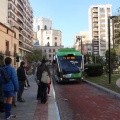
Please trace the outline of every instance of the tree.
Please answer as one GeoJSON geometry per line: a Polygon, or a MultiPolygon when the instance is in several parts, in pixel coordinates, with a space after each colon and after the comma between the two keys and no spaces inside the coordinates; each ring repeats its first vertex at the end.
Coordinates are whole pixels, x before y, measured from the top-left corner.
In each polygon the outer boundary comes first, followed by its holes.
{"type": "Polygon", "coordinates": [[[29,63],[41,61],[42,57],[43,57],[42,52],[42,50],[35,50],[33,51],[31,52],[33,53],[26,53],[25,57],[29,63]]]}
{"type": "MultiPolygon", "coordinates": [[[[110,65],[112,72],[114,67],[114,66],[117,61],[116,53],[115,49],[111,48],[110,51],[110,59],[111,67],[110,65]]],[[[105,56],[106,54],[106,69],[108,69],[109,61],[109,50],[107,50],[105,56]]]]}

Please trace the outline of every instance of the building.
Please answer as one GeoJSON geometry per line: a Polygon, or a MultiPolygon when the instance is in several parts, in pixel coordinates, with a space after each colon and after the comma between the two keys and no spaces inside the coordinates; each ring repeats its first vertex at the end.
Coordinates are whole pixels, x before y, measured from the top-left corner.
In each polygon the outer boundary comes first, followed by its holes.
{"type": "Polygon", "coordinates": [[[63,48],[63,46],[49,46],[51,47],[47,46],[39,46],[39,43],[34,46],[34,50],[42,50],[43,57],[44,55],[48,61],[49,59],[50,63],[52,63],[54,56],[56,53],[57,52],[58,52],[60,48],[63,48]]]}
{"type": "Polygon", "coordinates": [[[48,30],[46,29],[51,30],[52,28],[52,20],[48,18],[42,18],[44,17],[40,18],[34,18],[33,22],[34,20],[33,25],[34,27],[33,28],[34,32],[38,32],[41,28],[42,29],[48,30]]]}
{"type": "Polygon", "coordinates": [[[48,18],[43,18],[43,17],[41,18],[35,18],[34,21],[33,25],[34,31],[35,32],[37,33],[37,40],[34,44],[34,48],[35,50],[37,49],[42,50],[43,55],[45,55],[48,60],[50,60],[51,63],[53,61],[53,57],[57,51],[61,48],[63,48],[62,43],[62,32],[59,30],[52,29],[52,20],[48,18]]]}
{"type": "Polygon", "coordinates": [[[24,56],[26,52],[31,52],[32,48],[33,50],[33,44],[32,46],[33,42],[32,40],[33,34],[33,11],[30,5],[29,0],[0,0],[0,6],[3,6],[1,7],[0,8],[0,12],[3,12],[0,17],[0,21],[5,24],[9,23],[10,27],[17,26],[19,26],[19,54],[22,60],[24,57],[22,56],[24,56]]]}
{"type": "MultiPolygon", "coordinates": [[[[93,54],[96,55],[105,56],[105,53],[108,48],[108,16],[112,16],[112,5],[108,4],[104,5],[94,5],[90,7],[89,12],[89,29],[90,39],[92,42],[93,50],[93,54]]],[[[112,34],[111,35],[112,37],[112,34]]]]}
{"type": "Polygon", "coordinates": [[[35,32],[37,32],[37,38],[39,42],[40,46],[61,46],[62,44],[62,32],[60,30],[56,30],[52,29],[52,20],[48,19],[50,18],[45,18],[41,17],[43,18],[35,18],[34,21],[33,25],[34,31],[35,32]]]}
{"type": "Polygon", "coordinates": [[[53,30],[47,30],[49,29],[46,30],[42,29],[37,32],[39,43],[41,46],[61,46],[62,44],[62,39],[61,41],[62,37],[62,32],[59,30],[55,30],[51,29],[53,30]]]}
{"type": "Polygon", "coordinates": [[[91,41],[89,39],[89,31],[80,31],[80,33],[79,34],[75,34],[74,39],[74,45],[76,49],[76,50],[80,51],[85,55],[86,54],[90,54],[91,56],[92,52],[92,48],[91,41]],[[82,44],[82,47],[81,46],[82,44]],[[82,52],[81,50],[82,49],[82,52]]]}
{"type": "Polygon", "coordinates": [[[4,57],[0,57],[1,58],[0,61],[3,61],[4,58],[8,56],[12,58],[13,62],[12,60],[12,64],[15,68],[19,66],[16,66],[16,57],[19,52],[19,28],[15,27],[12,28],[14,29],[12,29],[0,22],[0,48],[1,56],[2,56],[4,57]]]}

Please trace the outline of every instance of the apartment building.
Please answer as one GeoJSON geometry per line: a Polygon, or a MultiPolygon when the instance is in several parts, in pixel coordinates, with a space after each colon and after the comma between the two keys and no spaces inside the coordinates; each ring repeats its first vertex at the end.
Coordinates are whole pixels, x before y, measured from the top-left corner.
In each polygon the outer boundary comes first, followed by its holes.
{"type": "MultiPolygon", "coordinates": [[[[112,5],[108,4],[104,5],[94,5],[89,8],[89,31],[90,39],[92,42],[93,50],[93,54],[96,55],[105,56],[105,53],[108,48],[108,16],[112,16],[112,5]]],[[[112,37],[112,34],[111,35],[112,37]]]]}
{"type": "Polygon", "coordinates": [[[89,31],[80,31],[80,33],[74,35],[74,46],[76,50],[80,51],[83,51],[81,52],[85,55],[86,54],[90,54],[91,56],[92,52],[92,48],[91,41],[89,39],[89,31]],[[81,49],[82,49],[83,50],[81,50],[81,49]]]}
{"type": "Polygon", "coordinates": [[[30,5],[29,0],[0,0],[0,6],[3,5],[0,9],[1,12],[4,11],[4,15],[2,12],[0,19],[1,22],[5,24],[9,23],[9,24],[12,29],[12,26],[18,26],[19,28],[19,52],[21,59],[23,59],[26,52],[31,52],[32,48],[33,50],[33,44],[32,46],[33,42],[32,40],[33,34],[33,11],[30,5]],[[3,8],[4,5],[4,10],[3,8]]]}
{"type": "Polygon", "coordinates": [[[4,59],[4,58],[8,56],[12,58],[13,62],[12,60],[13,65],[12,63],[13,67],[17,68],[15,67],[17,67],[16,64],[16,60],[15,60],[17,55],[19,52],[19,28],[15,27],[12,28],[14,29],[12,29],[0,22],[0,53],[1,53],[0,57],[1,55],[0,59],[1,63],[4,59]]]}

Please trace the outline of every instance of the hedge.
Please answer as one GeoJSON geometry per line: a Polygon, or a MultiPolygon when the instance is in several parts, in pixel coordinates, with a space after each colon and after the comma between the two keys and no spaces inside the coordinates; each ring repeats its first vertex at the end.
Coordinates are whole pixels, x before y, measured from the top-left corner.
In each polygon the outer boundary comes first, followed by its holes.
{"type": "Polygon", "coordinates": [[[103,74],[103,66],[100,64],[89,64],[85,65],[85,71],[88,76],[99,76],[103,74]]]}

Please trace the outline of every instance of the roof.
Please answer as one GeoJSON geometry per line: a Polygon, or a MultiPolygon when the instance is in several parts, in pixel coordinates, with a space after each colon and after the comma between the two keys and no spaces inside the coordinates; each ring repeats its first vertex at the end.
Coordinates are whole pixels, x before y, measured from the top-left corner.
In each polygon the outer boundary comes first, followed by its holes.
{"type": "Polygon", "coordinates": [[[34,44],[34,46],[40,46],[39,41],[36,41],[34,44]]]}
{"type": "Polygon", "coordinates": [[[61,48],[56,54],[59,56],[65,56],[71,54],[75,55],[76,56],[82,56],[81,52],[75,50],[75,48],[61,48]]]}

